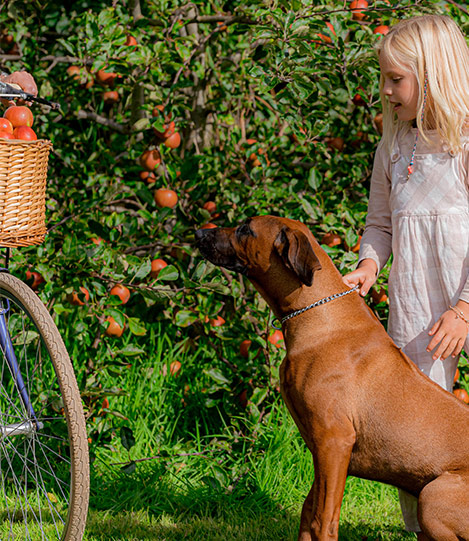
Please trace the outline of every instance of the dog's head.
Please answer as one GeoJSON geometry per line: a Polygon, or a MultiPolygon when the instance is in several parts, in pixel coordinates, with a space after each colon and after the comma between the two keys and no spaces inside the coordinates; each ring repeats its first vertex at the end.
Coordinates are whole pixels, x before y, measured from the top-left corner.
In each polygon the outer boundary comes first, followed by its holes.
{"type": "Polygon", "coordinates": [[[293,220],[271,216],[258,216],[247,220],[236,228],[224,228],[202,229],[197,230],[195,235],[198,248],[204,257],[214,264],[243,274],[252,279],[256,280],[270,272],[279,273],[279,267],[293,273],[300,282],[308,286],[312,285],[314,272],[322,268],[313,249],[311,240],[312,236],[304,224],[293,220]]]}

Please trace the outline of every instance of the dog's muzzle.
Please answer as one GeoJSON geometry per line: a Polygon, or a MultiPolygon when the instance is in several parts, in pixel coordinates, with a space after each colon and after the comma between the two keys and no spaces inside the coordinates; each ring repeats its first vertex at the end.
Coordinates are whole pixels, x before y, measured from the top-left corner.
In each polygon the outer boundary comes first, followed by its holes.
{"type": "Polygon", "coordinates": [[[196,245],[203,256],[205,258],[215,265],[224,267],[229,270],[246,274],[247,268],[238,258],[236,253],[228,237],[221,227],[214,229],[200,229],[195,232],[196,245]]]}

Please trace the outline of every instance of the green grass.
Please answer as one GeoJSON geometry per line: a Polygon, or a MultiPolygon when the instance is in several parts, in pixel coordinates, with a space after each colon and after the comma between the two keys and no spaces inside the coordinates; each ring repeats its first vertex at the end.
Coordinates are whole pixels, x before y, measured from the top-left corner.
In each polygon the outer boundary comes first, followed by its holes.
{"type": "MultiPolygon", "coordinates": [[[[312,460],[284,406],[279,402],[269,420],[261,429],[255,439],[241,445],[238,453],[232,450],[227,442],[233,435],[219,434],[208,441],[193,439],[192,446],[176,444],[173,450],[166,448],[160,458],[139,464],[135,473],[128,475],[108,463],[126,461],[126,452],[102,450],[94,464],[93,471],[91,507],[86,540],[178,540],[187,539],[204,541],[233,539],[246,541],[265,540],[295,540],[297,534],[302,503],[311,486],[313,477],[312,460]],[[206,454],[196,455],[203,448],[206,454]]],[[[387,540],[416,538],[403,530],[396,489],[377,483],[351,478],[347,482],[341,520],[340,539],[347,540],[380,539],[387,540]]]]}
{"type": "MultiPolygon", "coordinates": [[[[109,384],[126,389],[125,395],[110,397],[110,408],[122,417],[109,415],[94,421],[94,426],[100,426],[102,437],[93,445],[92,486],[89,517],[85,537],[86,541],[139,540],[194,540],[287,541],[296,539],[302,504],[311,487],[314,476],[311,457],[281,399],[277,396],[270,414],[257,423],[249,411],[218,401],[219,407],[207,407],[205,387],[209,384],[204,370],[213,358],[215,352],[199,348],[195,354],[173,346],[167,335],[149,336],[152,341],[152,358],[132,362],[132,367],[122,370],[119,380],[110,377],[109,384]],[[135,435],[136,443],[129,453],[122,447],[118,430],[123,425],[131,427],[135,435]],[[183,368],[178,378],[164,374],[163,366],[176,358],[181,361],[183,368]],[[120,468],[130,459],[137,461],[135,472],[128,474],[120,468]]],[[[377,483],[350,478],[347,483],[342,510],[339,539],[349,541],[415,539],[415,535],[405,532],[400,512],[396,489],[377,483]]]]}

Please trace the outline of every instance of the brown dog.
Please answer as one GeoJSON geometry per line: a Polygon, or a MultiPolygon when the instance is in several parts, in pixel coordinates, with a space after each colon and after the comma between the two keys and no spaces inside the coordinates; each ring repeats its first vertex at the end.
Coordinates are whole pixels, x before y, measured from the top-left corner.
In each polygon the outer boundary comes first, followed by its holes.
{"type": "MultiPolygon", "coordinates": [[[[315,472],[314,484],[303,505],[299,537],[301,541],[337,539],[341,504],[347,475],[376,480],[399,487],[419,497],[418,516],[422,530],[434,541],[469,540],[469,408],[429,379],[396,347],[379,322],[356,292],[314,307],[283,322],[287,353],[280,370],[282,395],[313,457],[315,472]]],[[[252,218],[236,228],[203,229],[195,233],[200,252],[213,263],[246,275],[280,319],[323,298],[346,290],[339,273],[306,226],[296,221],[270,216],[252,218]]]]}

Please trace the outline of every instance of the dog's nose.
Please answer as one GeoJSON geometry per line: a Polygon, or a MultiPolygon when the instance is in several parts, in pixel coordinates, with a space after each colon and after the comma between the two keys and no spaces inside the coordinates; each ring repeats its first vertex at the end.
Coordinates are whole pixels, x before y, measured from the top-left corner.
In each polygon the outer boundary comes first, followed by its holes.
{"type": "Polygon", "coordinates": [[[196,241],[200,241],[203,238],[207,231],[207,229],[199,229],[195,231],[195,237],[196,241]]]}

